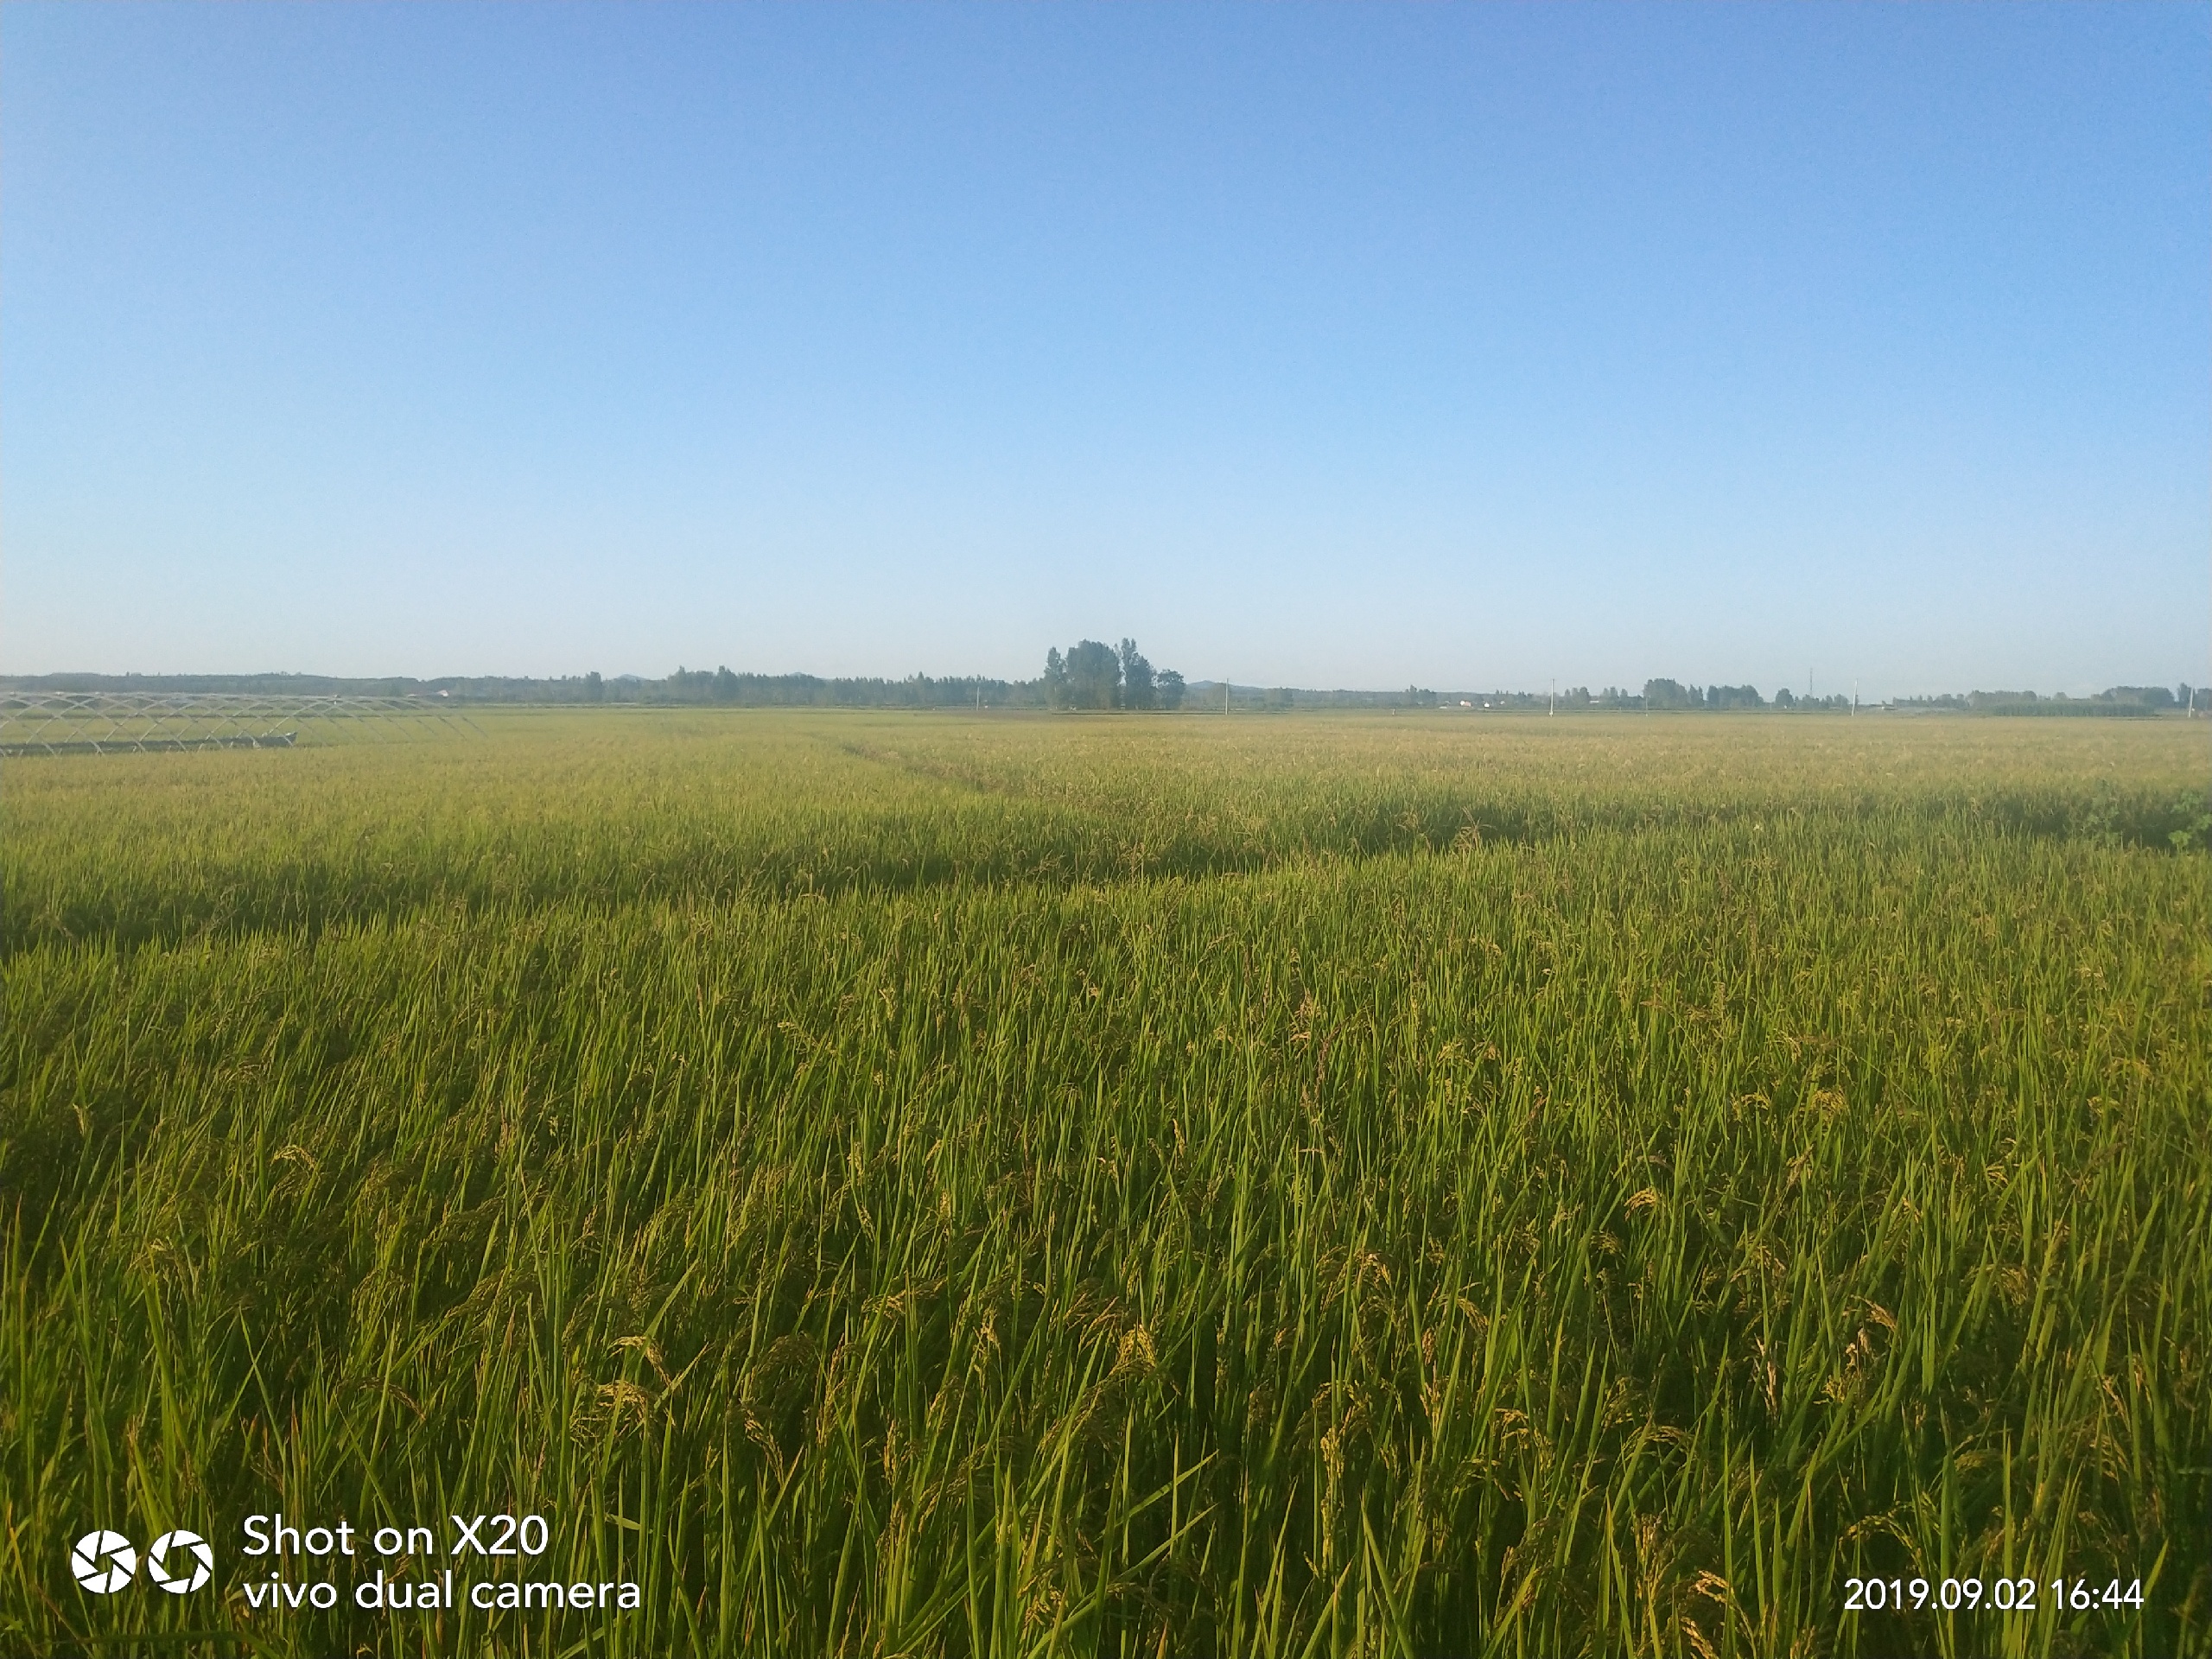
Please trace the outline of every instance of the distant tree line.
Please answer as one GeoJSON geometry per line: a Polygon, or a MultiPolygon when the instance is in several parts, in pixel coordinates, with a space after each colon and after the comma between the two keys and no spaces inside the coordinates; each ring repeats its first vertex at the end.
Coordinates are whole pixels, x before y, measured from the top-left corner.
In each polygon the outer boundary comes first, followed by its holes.
{"type": "Polygon", "coordinates": [[[1897,699],[1897,706],[1910,709],[1938,709],[1998,715],[2074,717],[2151,717],[2176,708],[2194,712],[2201,702],[2212,709],[2212,702],[2203,690],[2183,683],[2171,689],[2162,686],[2115,686],[2086,697],[2074,698],[2063,692],[2044,696],[2033,690],[1995,690],[1897,699]]]}
{"type": "Polygon", "coordinates": [[[754,707],[880,707],[911,708],[1042,706],[1039,683],[981,677],[935,677],[919,673],[898,680],[878,677],[825,678],[806,674],[765,675],[733,671],[725,665],[711,672],[679,668],[664,682],[613,682],[617,698],[625,701],[700,702],[754,707]]]}
{"type": "Polygon", "coordinates": [[[1778,690],[1770,703],[1753,685],[1684,685],[1669,677],[1647,681],[1640,698],[1633,700],[1636,705],[1649,709],[1752,709],[1770,708],[1789,712],[1848,712],[1853,701],[1842,694],[1821,697],[1796,696],[1786,687],[1778,690]]]}
{"type": "Polygon", "coordinates": [[[988,707],[1044,706],[1041,681],[1011,681],[987,677],[827,678],[806,674],[768,675],[734,672],[725,667],[711,671],[681,668],[664,678],[591,673],[555,677],[346,677],[294,674],[206,675],[134,675],[64,674],[0,677],[0,688],[7,690],[437,697],[474,703],[798,706],[974,707],[979,699],[988,707]]]}
{"type": "MultiPolygon", "coordinates": [[[[346,677],[293,674],[0,676],[0,690],[20,692],[218,693],[437,697],[474,703],[677,705],[1176,710],[1348,709],[1460,709],[1529,712],[1589,710],[1849,712],[1853,702],[1846,695],[1797,696],[1784,687],[1768,700],[1753,685],[1700,685],[1662,677],[1646,680],[1640,692],[1611,685],[1594,692],[1585,685],[1548,690],[1440,691],[1415,685],[1399,691],[1248,687],[1207,681],[1189,687],[1179,672],[1154,669],[1130,639],[1116,648],[1090,639],[1048,652],[1042,677],[1027,681],[982,677],[837,677],[679,669],[661,680],[635,676],[346,677]]],[[[2084,697],[2002,690],[1894,699],[1890,706],[1904,710],[2064,717],[2151,717],[2176,709],[2212,715],[2212,690],[2183,683],[2176,687],[2121,685],[2084,697]]]]}

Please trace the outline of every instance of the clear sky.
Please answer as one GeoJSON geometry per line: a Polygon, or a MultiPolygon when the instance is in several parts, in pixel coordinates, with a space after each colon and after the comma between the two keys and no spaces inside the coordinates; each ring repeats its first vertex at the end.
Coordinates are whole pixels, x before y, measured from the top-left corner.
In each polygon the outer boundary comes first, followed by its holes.
{"type": "Polygon", "coordinates": [[[1047,645],[1127,634],[1188,677],[1323,686],[1640,684],[1647,676],[1888,692],[2212,678],[2212,7],[1794,7],[58,5],[0,7],[0,671],[647,672],[721,664],[762,671],[1036,674],[1047,645]]]}

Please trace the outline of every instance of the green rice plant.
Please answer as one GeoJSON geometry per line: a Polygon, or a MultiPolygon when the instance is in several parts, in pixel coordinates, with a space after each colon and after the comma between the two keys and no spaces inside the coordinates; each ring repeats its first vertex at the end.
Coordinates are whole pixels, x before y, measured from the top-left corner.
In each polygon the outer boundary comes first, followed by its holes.
{"type": "Polygon", "coordinates": [[[2204,771],[2185,723],[1390,719],[1040,720],[612,714],[490,721],[483,744],[24,762],[7,773],[0,1039],[0,1649],[212,1652],[1443,1655],[2211,1653],[2212,909],[2204,856],[2158,827],[2204,771]],[[637,1585],[633,1611],[256,1611],[240,1593],[239,1519],[276,1511],[356,1523],[493,1512],[546,1516],[559,1576],[637,1585]],[[81,1595],[64,1552],[90,1526],[205,1530],[219,1549],[220,1599],[81,1595]],[[1847,1580],[2006,1576],[2046,1586],[2035,1612],[1847,1611],[1847,1580]],[[2047,1580],[2143,1581],[2143,1606],[2052,1607],[2047,1580]]]}

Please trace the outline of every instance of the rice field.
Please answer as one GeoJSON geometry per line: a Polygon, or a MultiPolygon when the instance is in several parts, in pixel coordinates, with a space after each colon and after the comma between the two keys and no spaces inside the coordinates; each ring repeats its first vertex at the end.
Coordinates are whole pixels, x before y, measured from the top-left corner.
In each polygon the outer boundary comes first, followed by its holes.
{"type": "Polygon", "coordinates": [[[430,1655],[2029,1656],[2212,1654],[2212,890],[2201,724],[1818,717],[970,716],[618,711],[485,715],[470,740],[10,761],[0,798],[0,1653],[430,1655]],[[69,1546],[92,1528],[206,1535],[213,1582],[190,1594],[79,1590],[69,1546]],[[250,1557],[251,1516],[358,1529],[359,1556],[250,1557]],[[537,1549],[461,1555],[455,1518],[539,1516],[537,1549]],[[620,1606],[497,1604],[543,1581],[631,1586],[620,1606]],[[362,1610],[366,1579],[435,1587],[459,1567],[453,1605],[362,1610]]]}

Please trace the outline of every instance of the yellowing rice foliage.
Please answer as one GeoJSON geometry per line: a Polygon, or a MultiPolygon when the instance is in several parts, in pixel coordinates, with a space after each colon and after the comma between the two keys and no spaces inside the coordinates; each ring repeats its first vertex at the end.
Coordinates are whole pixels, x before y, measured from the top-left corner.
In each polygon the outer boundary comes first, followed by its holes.
{"type": "Polygon", "coordinates": [[[2202,728],[2183,722],[1402,717],[1040,719],[618,712],[491,718],[483,741],[22,761],[5,772],[0,1053],[0,1650],[41,1654],[100,1637],[226,1630],[207,1653],[1066,1655],[2207,1654],[2212,1641],[2212,942],[2202,728]],[[207,1532],[230,1586],[246,1514],[323,1519],[543,1514],[558,1577],[638,1583],[632,1612],[252,1611],[239,1596],[82,1595],[65,1553],[88,1527],[207,1532]],[[1976,1576],[2042,1583],[2034,1613],[1847,1611],[1847,1579],[1976,1576]],[[2143,1607],[2053,1606],[2056,1577],[2143,1582],[2143,1607]]]}

